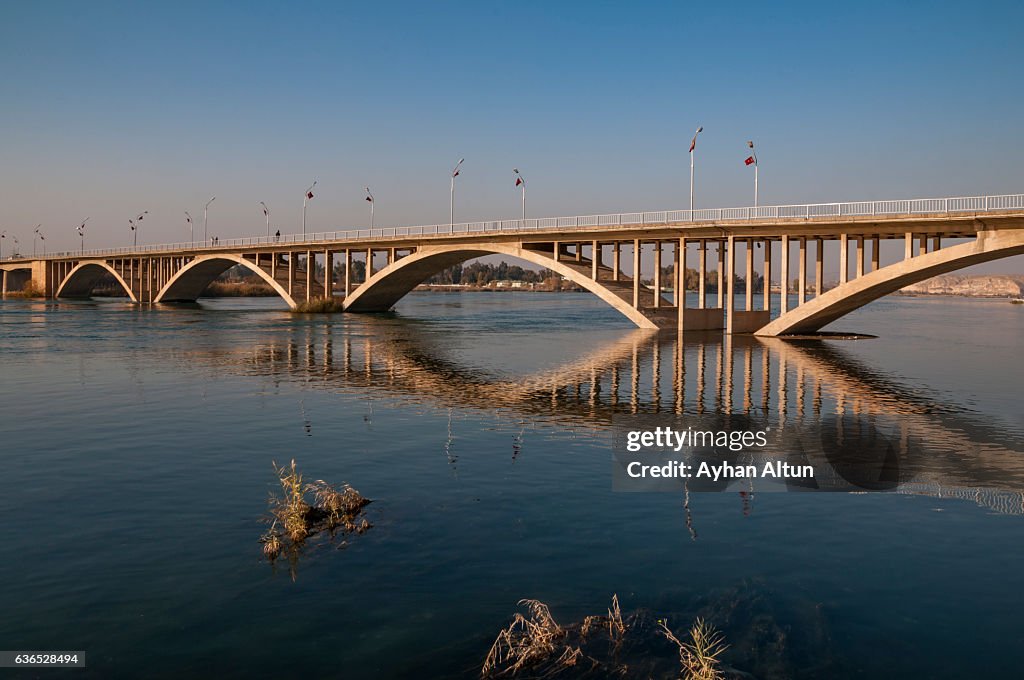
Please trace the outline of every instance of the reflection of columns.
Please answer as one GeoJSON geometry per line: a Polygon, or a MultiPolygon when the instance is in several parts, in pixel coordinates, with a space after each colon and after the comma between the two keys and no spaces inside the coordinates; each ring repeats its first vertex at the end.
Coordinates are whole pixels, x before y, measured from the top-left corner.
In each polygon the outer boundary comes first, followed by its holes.
{"type": "Polygon", "coordinates": [[[724,348],[724,370],[725,374],[724,387],[724,413],[731,413],[733,409],[733,348],[731,336],[727,335],[723,340],[724,348]]]}
{"type": "Polygon", "coordinates": [[[819,237],[816,241],[815,282],[815,296],[820,298],[823,288],[823,276],[824,246],[825,244],[823,239],[819,237]]]}
{"type": "Polygon", "coordinates": [[[352,278],[351,274],[352,264],[352,253],[350,249],[345,249],[345,262],[344,285],[346,299],[350,295],[351,291],[352,278]]]}
{"type": "Polygon", "coordinates": [[[806,300],[806,279],[807,259],[806,255],[807,245],[807,241],[806,237],[801,237],[799,243],[799,262],[798,285],[798,304],[803,305],[806,300]]]}
{"type": "Polygon", "coordinates": [[[638,347],[635,341],[632,348],[631,381],[630,412],[634,414],[638,412],[639,384],[640,379],[639,370],[639,364],[638,347]]]}
{"type": "Polygon", "coordinates": [[[698,309],[705,309],[706,287],[706,264],[707,242],[704,238],[699,241],[699,270],[698,293],[698,309]]]}
{"type": "Polygon", "coordinates": [[[733,331],[734,311],[734,295],[735,243],[733,235],[729,235],[728,240],[727,270],[726,275],[727,279],[726,286],[726,333],[730,335],[733,331]]]}
{"type": "Polygon", "coordinates": [[[878,271],[880,264],[880,238],[876,236],[872,241],[872,271],[878,271]]]}
{"type": "Polygon", "coordinates": [[[725,258],[725,241],[718,241],[718,257],[717,280],[717,306],[720,310],[724,308],[725,280],[724,281],[725,258]]]}
{"type": "Polygon", "coordinates": [[[660,381],[661,377],[660,370],[660,342],[654,342],[651,349],[652,366],[651,399],[653,410],[656,413],[660,411],[660,381]]]}
{"type": "Polygon", "coordinates": [[[654,242],[654,275],[653,279],[654,291],[654,295],[653,304],[654,308],[659,308],[661,301],[661,283],[662,243],[659,239],[654,242]]]}
{"type": "Polygon", "coordinates": [[[771,240],[766,238],[763,242],[764,255],[763,266],[763,310],[770,311],[771,303],[771,272],[772,268],[771,255],[771,240]]]}
{"type": "Polygon", "coordinates": [[[613,255],[612,270],[613,268],[612,277],[612,281],[619,281],[620,261],[620,252],[621,246],[619,241],[614,241],[612,247],[613,255]]]}
{"type": "Polygon", "coordinates": [[[748,238],[746,241],[746,268],[745,275],[746,279],[745,296],[745,310],[750,312],[753,308],[753,251],[754,249],[753,240],[748,238]]]}
{"type": "Polygon", "coordinates": [[[640,243],[639,239],[634,239],[633,246],[633,307],[638,310],[640,306],[640,280],[641,276],[640,255],[640,243]]]}
{"type": "Polygon", "coordinates": [[[784,427],[786,421],[786,417],[788,402],[788,370],[785,356],[785,352],[779,352],[779,359],[778,384],[778,410],[780,427],[784,427]]]}
{"type": "Polygon", "coordinates": [[[614,407],[618,405],[619,398],[620,376],[619,367],[617,363],[611,367],[611,403],[614,407]]]}
{"type": "MultiPolygon", "coordinates": [[[[723,357],[724,351],[723,347],[726,340],[724,340],[716,346],[716,378],[715,382],[716,390],[716,409],[721,413],[722,407],[722,397],[724,385],[724,370],[723,357]]],[[[724,337],[728,339],[729,335],[724,337]]]]}
{"type": "Polygon", "coordinates": [[[762,368],[761,366],[762,376],[761,392],[762,400],[762,413],[767,416],[770,404],[770,355],[766,346],[761,345],[760,348],[762,359],[762,368]]]}
{"type": "Polygon", "coordinates": [[[804,402],[805,404],[805,397],[806,383],[803,363],[798,363],[796,373],[796,409],[798,418],[803,418],[805,411],[804,402]]]}
{"type": "Polygon", "coordinates": [[[705,350],[706,344],[702,341],[698,346],[697,369],[696,399],[697,403],[697,414],[703,414],[705,405],[705,396],[706,382],[705,378],[706,366],[706,354],[705,350]]]}
{"type": "Polygon", "coordinates": [[[679,414],[683,412],[685,393],[685,351],[684,344],[680,336],[674,346],[673,367],[673,377],[674,413],[679,414]]]}
{"type": "Polygon", "coordinates": [[[744,381],[743,394],[744,412],[749,414],[752,407],[752,348],[748,344],[744,349],[744,381]]]}
{"type": "Polygon", "coordinates": [[[840,235],[840,257],[839,280],[839,284],[845,284],[848,280],[848,235],[844,233],[840,235]]]}

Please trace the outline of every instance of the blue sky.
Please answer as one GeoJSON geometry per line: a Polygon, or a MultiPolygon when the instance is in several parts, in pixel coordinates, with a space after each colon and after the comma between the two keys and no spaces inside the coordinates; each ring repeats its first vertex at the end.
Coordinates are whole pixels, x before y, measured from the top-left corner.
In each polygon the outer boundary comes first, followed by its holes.
{"type": "Polygon", "coordinates": [[[187,238],[184,210],[196,216],[211,195],[210,231],[225,238],[263,231],[259,200],[270,204],[274,226],[287,233],[299,230],[303,191],[315,177],[320,183],[308,215],[310,232],[365,224],[363,185],[375,190],[378,224],[436,223],[448,220],[448,173],[458,157],[467,157],[459,182],[457,220],[514,217],[520,210],[511,167],[520,167],[529,182],[529,209],[534,216],[686,207],[688,199],[688,142],[697,124],[705,127],[698,149],[697,206],[748,205],[752,199],[752,171],[743,165],[746,139],[756,140],[761,166],[761,204],[1022,192],[1024,42],[1018,38],[1024,15],[1021,3],[603,3],[213,3],[7,2],[0,8],[0,130],[0,226],[29,241],[34,224],[43,223],[51,249],[76,245],[75,225],[90,216],[89,246],[130,243],[127,218],[149,209],[141,242],[165,242],[187,238]]]}

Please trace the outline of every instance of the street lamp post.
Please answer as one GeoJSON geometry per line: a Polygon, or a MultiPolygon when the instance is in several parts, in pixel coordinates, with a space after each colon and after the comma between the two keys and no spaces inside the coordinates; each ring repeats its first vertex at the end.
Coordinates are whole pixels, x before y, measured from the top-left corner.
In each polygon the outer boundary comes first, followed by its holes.
{"type": "Polygon", "coordinates": [[[263,213],[265,217],[266,221],[267,235],[268,239],[270,236],[270,231],[269,210],[265,202],[261,201],[259,202],[262,207],[263,213]]]}
{"type": "Polygon", "coordinates": [[[87,218],[76,228],[81,240],[81,251],[83,255],[85,251],[84,246],[84,237],[86,225],[87,221],[91,218],[87,218]]]}
{"type": "Polygon", "coordinates": [[[14,243],[12,257],[20,257],[20,242],[17,237],[12,235],[12,239],[14,243]]]}
{"type": "Polygon", "coordinates": [[[518,169],[514,168],[513,170],[515,175],[515,186],[520,187],[521,185],[522,203],[522,220],[526,220],[526,184],[525,180],[518,169]]]}
{"type": "Polygon", "coordinates": [[[697,137],[702,131],[703,127],[699,125],[693,137],[689,148],[690,160],[690,202],[691,220],[693,219],[692,212],[694,208],[694,160],[697,137]]]}
{"type": "Polygon", "coordinates": [[[460,173],[460,168],[465,159],[461,158],[452,171],[451,179],[450,202],[450,229],[451,233],[454,233],[454,203],[455,183],[455,179],[460,173]]]}
{"type": "Polygon", "coordinates": [[[190,229],[190,243],[194,243],[194,224],[192,219],[188,211],[185,211],[186,219],[190,229]]]}
{"type": "Polygon", "coordinates": [[[751,150],[751,154],[745,161],[745,165],[754,165],[755,170],[754,185],[754,207],[758,207],[758,160],[755,152],[754,151],[754,145],[753,141],[748,141],[748,146],[751,150]]]}
{"type": "Polygon", "coordinates": [[[374,216],[375,200],[373,195],[368,186],[364,187],[367,194],[365,200],[370,203],[370,221],[371,237],[374,226],[374,216]]]}
{"type": "Polygon", "coordinates": [[[315,180],[306,191],[304,195],[302,214],[302,231],[303,237],[305,237],[306,229],[306,209],[308,201],[314,197],[312,190],[317,184],[317,180],[315,180]]]}
{"type": "Polygon", "coordinates": [[[33,257],[37,256],[36,255],[36,237],[40,235],[40,230],[41,224],[37,224],[33,232],[33,257]]]}
{"type": "Polygon", "coordinates": [[[145,214],[148,214],[148,211],[144,211],[137,216],[137,217],[133,219],[129,219],[130,228],[133,234],[133,247],[137,247],[137,240],[138,232],[140,225],[139,223],[142,221],[145,214]]]}
{"type": "Polygon", "coordinates": [[[208,239],[208,208],[211,203],[217,198],[214,196],[204,205],[204,244],[208,239]]]}
{"type": "Polygon", "coordinates": [[[6,240],[7,231],[5,230],[1,232],[0,233],[0,260],[2,260],[2,243],[5,238],[6,240]]]}

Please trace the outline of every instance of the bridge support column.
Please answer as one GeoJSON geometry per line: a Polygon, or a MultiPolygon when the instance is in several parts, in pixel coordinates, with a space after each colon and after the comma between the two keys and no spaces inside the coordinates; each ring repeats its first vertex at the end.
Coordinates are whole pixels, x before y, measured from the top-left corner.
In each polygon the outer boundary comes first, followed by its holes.
{"type": "Polygon", "coordinates": [[[350,296],[352,279],[351,275],[352,265],[352,253],[350,249],[345,249],[345,263],[344,286],[346,300],[350,296]]]}
{"type": "Polygon", "coordinates": [[[798,284],[798,305],[803,305],[806,300],[806,283],[807,261],[807,239],[801,236],[799,244],[799,261],[798,284]]]}
{"type": "Polygon", "coordinates": [[[8,274],[7,270],[2,270],[2,291],[0,294],[5,297],[7,293],[8,278],[8,274]]]}
{"type": "Polygon", "coordinates": [[[654,242],[654,274],[653,279],[654,291],[653,308],[660,308],[661,304],[661,281],[662,249],[662,243],[659,239],[654,242]]]}
{"type": "Polygon", "coordinates": [[[324,294],[325,298],[331,298],[333,295],[333,260],[332,253],[328,248],[324,252],[324,267],[325,271],[324,284],[324,294]]]}
{"type": "Polygon", "coordinates": [[[840,235],[840,258],[839,279],[839,283],[844,285],[848,280],[848,235],[844,233],[840,235]]]}
{"type": "Polygon", "coordinates": [[[872,240],[872,260],[871,265],[872,271],[877,271],[880,267],[880,238],[876,236],[872,240]]]}
{"type": "Polygon", "coordinates": [[[865,239],[861,236],[857,236],[854,247],[855,251],[856,271],[856,277],[859,278],[864,275],[865,255],[865,239]]]}
{"type": "Polygon", "coordinates": [[[685,274],[686,246],[685,239],[681,239],[674,249],[673,260],[673,303],[678,307],[682,305],[681,300],[685,302],[685,274]],[[679,272],[682,265],[682,274],[679,272]],[[681,280],[684,285],[679,285],[681,280]]]}
{"type": "Polygon", "coordinates": [[[785,234],[781,236],[780,257],[780,314],[786,313],[789,307],[788,300],[789,276],[789,257],[790,253],[789,240],[789,236],[785,234]]]}
{"type": "Polygon", "coordinates": [[[815,282],[815,293],[816,297],[821,297],[823,289],[823,277],[824,241],[820,236],[816,240],[815,282]]]}
{"type": "Polygon", "coordinates": [[[766,238],[763,243],[764,254],[763,267],[763,310],[770,311],[771,293],[771,272],[772,268],[771,253],[771,240],[766,238]]]}
{"type": "Polygon", "coordinates": [[[288,283],[287,288],[289,296],[293,298],[293,283],[295,275],[295,252],[289,252],[288,273],[288,283]]]}
{"type": "Polygon", "coordinates": [[[613,262],[612,267],[613,271],[612,276],[613,281],[620,281],[620,255],[621,245],[619,241],[615,241],[613,244],[613,262]]]}
{"type": "MultiPolygon", "coordinates": [[[[731,335],[733,331],[735,313],[734,294],[734,282],[735,258],[734,237],[730,235],[727,242],[728,248],[728,260],[726,276],[727,280],[726,285],[725,305],[726,323],[726,333],[731,335]]],[[[722,252],[720,245],[720,255],[722,252]]]]}
{"type": "Polygon", "coordinates": [[[753,311],[753,277],[754,243],[753,239],[746,239],[746,266],[745,275],[746,279],[745,294],[745,311],[753,311]]]}
{"type": "Polygon", "coordinates": [[[640,306],[640,281],[641,277],[640,266],[640,243],[639,239],[634,239],[633,254],[633,307],[638,310],[640,306]]]}
{"type": "Polygon", "coordinates": [[[905,241],[905,250],[904,259],[908,260],[912,258],[913,254],[912,250],[913,246],[913,234],[910,232],[906,232],[904,237],[905,241]]]}
{"type": "Polygon", "coordinates": [[[932,250],[933,252],[937,251],[941,249],[941,236],[935,236],[932,240],[932,250]]]}
{"type": "Polygon", "coordinates": [[[680,353],[680,359],[675,370],[679,370],[678,364],[681,364],[683,360],[681,336],[684,331],[686,306],[685,266],[686,242],[685,237],[680,237],[676,245],[674,261],[674,283],[677,312],[677,331],[680,335],[677,347],[680,353]]]}
{"type": "Polygon", "coordinates": [[[599,277],[599,268],[601,260],[601,248],[599,242],[595,240],[591,243],[592,255],[592,280],[598,281],[599,277]]]}
{"type": "Polygon", "coordinates": [[[717,280],[717,307],[724,310],[725,282],[725,260],[726,256],[725,251],[726,242],[723,240],[718,240],[718,257],[717,280]]]}
{"type": "Polygon", "coordinates": [[[306,251],[306,287],[305,285],[306,299],[308,301],[312,298],[312,293],[313,271],[315,263],[314,254],[310,251],[306,251]]]}
{"type": "Polygon", "coordinates": [[[927,254],[927,236],[923,233],[919,238],[918,256],[922,255],[927,254]]]}
{"type": "Polygon", "coordinates": [[[366,252],[366,262],[364,282],[369,280],[373,273],[373,252],[372,248],[368,248],[366,252]]]}
{"type": "Polygon", "coordinates": [[[706,239],[701,239],[699,243],[699,266],[698,297],[698,309],[704,309],[706,305],[706,265],[707,243],[706,239]]]}

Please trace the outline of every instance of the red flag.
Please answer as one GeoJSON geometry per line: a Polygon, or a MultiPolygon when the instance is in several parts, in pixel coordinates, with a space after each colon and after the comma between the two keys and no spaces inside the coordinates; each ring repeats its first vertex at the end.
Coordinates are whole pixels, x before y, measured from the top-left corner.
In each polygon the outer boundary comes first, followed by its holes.
{"type": "Polygon", "coordinates": [[[748,166],[756,163],[754,156],[750,156],[745,159],[744,163],[748,166]]]}
{"type": "Polygon", "coordinates": [[[365,200],[372,203],[373,202],[373,198],[370,196],[366,196],[365,200]]]}
{"type": "Polygon", "coordinates": [[[521,177],[517,177],[515,182],[515,186],[518,187],[521,183],[522,185],[523,181],[521,177]]]}
{"type": "Polygon", "coordinates": [[[695,149],[696,141],[697,137],[695,134],[692,140],[689,148],[689,152],[692,153],[695,149]]]}
{"type": "Polygon", "coordinates": [[[308,191],[306,195],[307,200],[308,199],[312,199],[314,196],[314,194],[310,191],[308,191]]]}
{"type": "Polygon", "coordinates": [[[456,170],[453,174],[453,175],[451,176],[456,177],[460,175],[460,171],[458,170],[456,170]]]}

